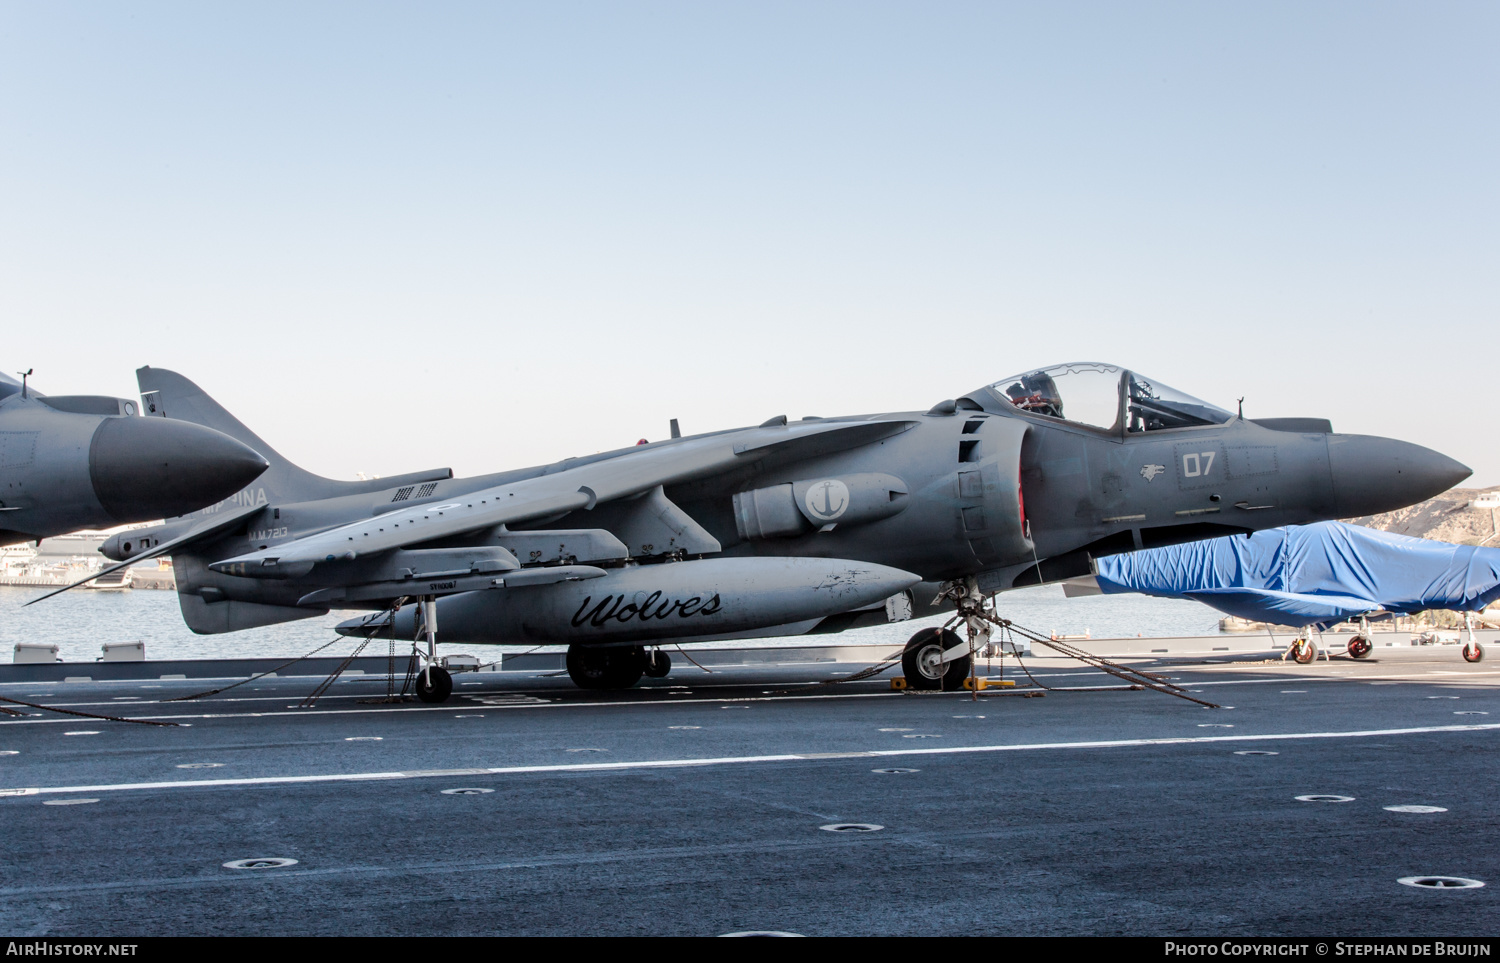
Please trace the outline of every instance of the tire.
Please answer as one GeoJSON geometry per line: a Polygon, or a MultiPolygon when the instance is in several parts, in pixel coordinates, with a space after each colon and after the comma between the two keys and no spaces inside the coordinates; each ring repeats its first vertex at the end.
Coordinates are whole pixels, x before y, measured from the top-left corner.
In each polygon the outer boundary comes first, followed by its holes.
{"type": "Polygon", "coordinates": [[[1364,637],[1357,636],[1349,641],[1347,650],[1350,657],[1357,659],[1363,659],[1368,657],[1372,650],[1372,643],[1364,637]]]}
{"type": "Polygon", "coordinates": [[[971,668],[971,657],[967,653],[945,665],[938,664],[938,659],[944,651],[962,643],[962,638],[950,630],[926,629],[914,635],[907,643],[901,659],[908,689],[954,691],[962,688],[963,680],[969,676],[971,668]]]}
{"type": "Polygon", "coordinates": [[[434,704],[446,702],[451,695],[453,687],[452,678],[448,671],[440,666],[433,665],[428,670],[419,671],[416,678],[416,693],[420,701],[434,704]],[[430,670],[431,686],[428,685],[428,674],[430,670]]]}
{"type": "Polygon", "coordinates": [[[592,690],[607,690],[630,688],[640,681],[646,666],[645,652],[641,646],[608,647],[572,645],[567,649],[566,666],[570,678],[580,688],[592,690]]]}
{"type": "Polygon", "coordinates": [[[1462,655],[1465,661],[1471,663],[1477,663],[1483,660],[1484,656],[1484,650],[1481,644],[1477,642],[1465,643],[1462,651],[1462,655]]]}
{"type": "Polygon", "coordinates": [[[672,663],[668,654],[657,649],[653,650],[645,655],[643,672],[646,677],[657,679],[666,677],[670,672],[672,663]]]}
{"type": "Polygon", "coordinates": [[[1318,650],[1315,644],[1310,640],[1302,640],[1295,650],[1293,656],[1295,662],[1299,664],[1305,665],[1313,663],[1316,659],[1318,655],[1318,650]]]}

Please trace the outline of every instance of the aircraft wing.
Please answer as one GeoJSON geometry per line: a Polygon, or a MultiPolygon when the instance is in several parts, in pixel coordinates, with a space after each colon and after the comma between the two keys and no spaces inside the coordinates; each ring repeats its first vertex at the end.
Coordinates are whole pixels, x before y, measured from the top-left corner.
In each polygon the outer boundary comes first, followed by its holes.
{"type": "Polygon", "coordinates": [[[150,559],[171,554],[189,544],[220,534],[245,519],[261,512],[264,506],[247,506],[234,511],[215,514],[177,537],[107,567],[80,580],[28,601],[24,605],[30,605],[75,588],[92,580],[150,559]]]}
{"type": "Polygon", "coordinates": [[[874,419],[865,421],[780,423],[714,435],[661,443],[588,464],[460,496],[449,502],[400,509],[290,541],[270,548],[213,563],[210,569],[235,576],[276,578],[301,577],[319,563],[358,558],[505,524],[518,524],[594,507],[598,503],[644,494],[658,487],[712,475],[769,455],[808,456],[859,445],[906,430],[914,423],[898,419],[874,419]]]}

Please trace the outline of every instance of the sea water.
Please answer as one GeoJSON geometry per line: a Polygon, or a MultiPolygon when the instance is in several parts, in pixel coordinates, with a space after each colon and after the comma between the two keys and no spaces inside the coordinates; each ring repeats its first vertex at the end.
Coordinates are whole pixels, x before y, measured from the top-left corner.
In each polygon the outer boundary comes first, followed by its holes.
{"type": "MultiPolygon", "coordinates": [[[[23,604],[44,594],[49,589],[0,585],[0,660],[10,660],[15,642],[57,644],[63,661],[84,662],[99,659],[103,643],[144,641],[148,660],[268,657],[293,658],[332,641],[321,655],[346,655],[364,640],[337,637],[333,626],[356,613],[333,613],[297,621],[219,635],[194,635],[181,620],[176,592],[153,590],[111,592],[76,589],[28,606],[23,604]]],[[[1065,598],[1059,585],[1014,590],[997,596],[1000,615],[1041,634],[1089,635],[1093,638],[1199,636],[1217,634],[1218,612],[1198,602],[1126,595],[1065,598]]],[[[836,635],[759,640],[755,644],[900,644],[921,628],[942,623],[952,614],[928,616],[916,611],[911,621],[849,631],[836,635]]],[[[438,646],[441,653],[468,652],[484,658],[493,653],[527,651],[527,646],[481,646],[459,644],[438,646]]],[[[389,643],[381,640],[370,643],[364,654],[384,654],[389,643]]]]}

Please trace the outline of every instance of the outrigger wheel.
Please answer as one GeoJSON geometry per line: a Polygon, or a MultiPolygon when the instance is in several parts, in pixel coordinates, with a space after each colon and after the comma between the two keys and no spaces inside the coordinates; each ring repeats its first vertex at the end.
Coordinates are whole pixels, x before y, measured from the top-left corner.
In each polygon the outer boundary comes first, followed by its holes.
{"type": "Polygon", "coordinates": [[[955,646],[962,645],[964,640],[956,633],[946,629],[933,628],[919,631],[906,644],[902,657],[902,666],[908,689],[954,691],[962,688],[963,680],[970,675],[971,657],[966,653],[945,664],[941,662],[942,654],[955,646]]]}
{"type": "Polygon", "coordinates": [[[445,703],[452,693],[453,681],[449,672],[441,666],[433,665],[417,673],[416,681],[416,693],[420,701],[427,703],[445,703]]]}
{"type": "Polygon", "coordinates": [[[1356,636],[1349,641],[1347,649],[1349,656],[1356,659],[1363,659],[1369,656],[1372,650],[1372,644],[1370,640],[1361,636],[1356,636]]]}
{"type": "Polygon", "coordinates": [[[581,688],[596,690],[620,689],[632,687],[640,680],[646,668],[647,660],[643,646],[592,646],[570,645],[566,658],[567,671],[573,682],[581,688]]]}
{"type": "Polygon", "coordinates": [[[1483,660],[1484,652],[1482,645],[1476,641],[1472,641],[1465,644],[1462,650],[1462,655],[1465,661],[1471,663],[1477,663],[1483,660]]]}
{"type": "Polygon", "coordinates": [[[1293,658],[1296,663],[1306,665],[1314,662],[1319,654],[1316,644],[1310,639],[1300,639],[1294,644],[1293,653],[1293,658]]]}

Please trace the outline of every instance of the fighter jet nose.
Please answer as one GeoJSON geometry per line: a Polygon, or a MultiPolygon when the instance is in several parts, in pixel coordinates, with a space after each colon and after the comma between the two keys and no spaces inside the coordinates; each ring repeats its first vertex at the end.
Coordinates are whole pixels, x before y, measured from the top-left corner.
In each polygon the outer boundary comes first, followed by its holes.
{"type": "Polygon", "coordinates": [[[1381,513],[1412,505],[1440,494],[1470,476],[1471,469],[1440,453],[1417,445],[1381,437],[1336,434],[1328,436],[1329,457],[1335,495],[1337,517],[1350,518],[1381,513]]]}
{"type": "Polygon", "coordinates": [[[223,433],[191,423],[155,417],[118,417],[105,419],[94,434],[90,449],[90,474],[94,491],[104,509],[121,523],[173,517],[200,509],[230,496],[258,477],[270,465],[259,453],[223,433]]]}

